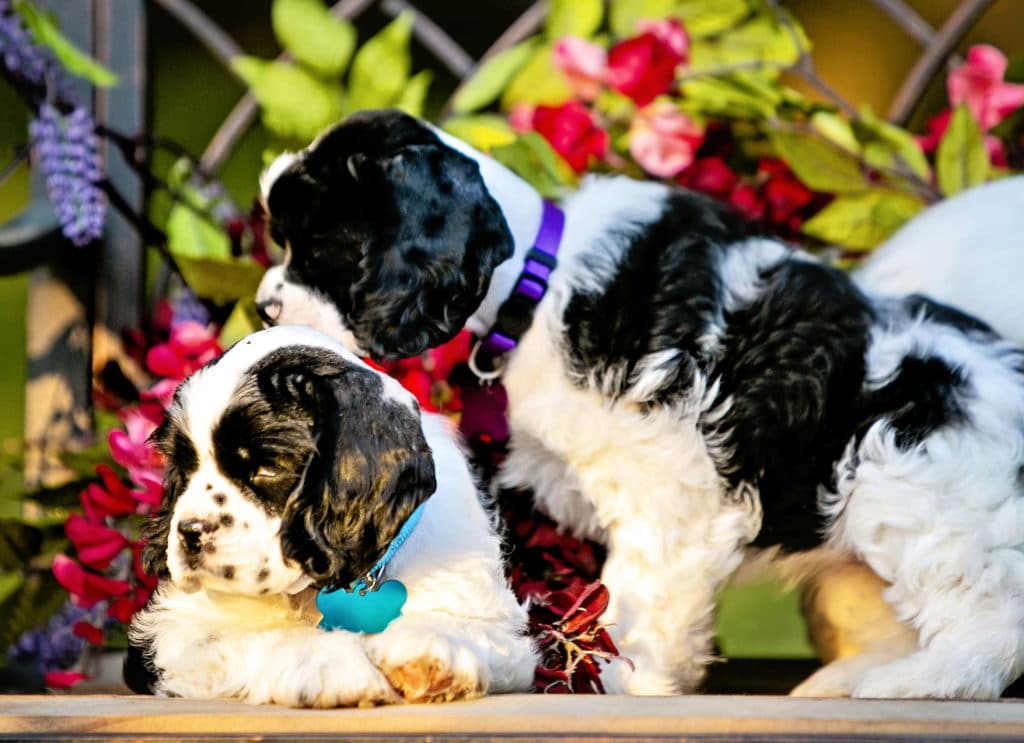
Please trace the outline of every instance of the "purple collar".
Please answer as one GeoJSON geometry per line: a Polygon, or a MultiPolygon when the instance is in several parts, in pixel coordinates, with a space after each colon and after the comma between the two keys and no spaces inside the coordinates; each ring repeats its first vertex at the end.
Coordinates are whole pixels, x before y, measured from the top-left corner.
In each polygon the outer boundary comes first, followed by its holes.
{"type": "MultiPolygon", "coordinates": [[[[534,311],[546,292],[550,275],[557,264],[557,255],[563,231],[565,219],[564,212],[552,202],[544,199],[542,218],[534,243],[528,252],[513,292],[499,308],[495,322],[490,331],[474,348],[473,359],[480,349],[489,357],[499,357],[514,349],[519,340],[531,324],[534,311]]],[[[474,372],[482,378],[495,378],[497,374],[490,372],[481,373],[473,362],[474,372]]]]}

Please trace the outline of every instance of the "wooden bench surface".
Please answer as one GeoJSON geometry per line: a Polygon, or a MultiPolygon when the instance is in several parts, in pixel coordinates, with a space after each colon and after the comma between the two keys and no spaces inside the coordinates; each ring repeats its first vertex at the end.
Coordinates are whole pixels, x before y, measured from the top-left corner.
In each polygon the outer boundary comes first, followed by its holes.
{"type": "Polygon", "coordinates": [[[226,701],[202,701],[109,695],[55,696],[0,696],[0,739],[43,739],[127,738],[134,740],[174,737],[262,740],[289,738],[403,738],[427,736],[432,740],[532,740],[697,738],[738,740],[770,737],[774,740],[859,738],[899,740],[933,738],[1024,740],[1024,701],[982,702],[809,700],[780,697],[720,696],[689,696],[664,698],[534,695],[496,696],[470,702],[428,706],[399,706],[371,709],[335,710],[299,710],[270,706],[252,706],[226,701]]]}

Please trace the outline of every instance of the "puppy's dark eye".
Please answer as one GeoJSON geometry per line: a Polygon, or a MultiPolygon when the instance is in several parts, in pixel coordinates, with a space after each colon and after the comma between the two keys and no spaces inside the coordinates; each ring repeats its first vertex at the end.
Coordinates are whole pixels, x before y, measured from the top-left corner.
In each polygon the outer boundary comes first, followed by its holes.
{"type": "Polygon", "coordinates": [[[253,480],[273,480],[278,476],[279,472],[273,468],[265,466],[260,466],[255,472],[253,476],[253,480]]]}
{"type": "Polygon", "coordinates": [[[360,181],[360,169],[367,159],[365,154],[360,153],[355,153],[348,158],[346,162],[347,170],[354,180],[358,182],[360,181]]]}

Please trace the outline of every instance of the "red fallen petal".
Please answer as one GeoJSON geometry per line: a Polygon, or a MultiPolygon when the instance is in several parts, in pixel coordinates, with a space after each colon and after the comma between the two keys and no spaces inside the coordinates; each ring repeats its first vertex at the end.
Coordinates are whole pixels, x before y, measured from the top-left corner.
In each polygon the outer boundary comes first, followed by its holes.
{"type": "Polygon", "coordinates": [[[112,602],[107,610],[108,616],[115,619],[124,625],[129,623],[136,610],[136,601],[128,597],[121,597],[112,602]]]}
{"type": "Polygon", "coordinates": [[[130,590],[130,586],[127,582],[108,578],[86,571],[77,563],[65,555],[59,554],[54,557],[52,571],[59,584],[71,593],[76,603],[84,608],[91,608],[101,601],[116,596],[124,595],[130,590]]]}
{"type": "Polygon", "coordinates": [[[566,620],[563,624],[563,631],[568,634],[573,634],[596,621],[608,606],[609,596],[607,589],[599,583],[594,583],[585,595],[581,596],[574,608],[566,613],[566,620]]]}
{"type": "Polygon", "coordinates": [[[58,671],[44,673],[44,682],[47,687],[55,689],[65,689],[92,677],[80,672],[58,671]]]}
{"type": "Polygon", "coordinates": [[[94,645],[103,645],[104,638],[102,630],[88,622],[80,621],[73,625],[73,634],[78,637],[82,638],[94,645]]]}

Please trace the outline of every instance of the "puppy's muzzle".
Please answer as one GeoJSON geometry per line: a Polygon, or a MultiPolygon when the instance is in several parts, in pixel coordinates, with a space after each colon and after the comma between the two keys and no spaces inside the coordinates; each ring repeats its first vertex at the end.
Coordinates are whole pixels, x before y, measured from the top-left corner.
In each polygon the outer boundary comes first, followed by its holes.
{"type": "Polygon", "coordinates": [[[204,519],[194,518],[180,521],[177,528],[182,547],[187,555],[196,556],[202,551],[204,541],[208,540],[210,534],[217,530],[218,524],[204,519]]]}
{"type": "Polygon", "coordinates": [[[281,302],[277,300],[271,299],[270,300],[260,301],[256,303],[256,309],[259,316],[266,326],[272,326],[276,324],[277,320],[280,316],[282,308],[281,302]]]}

